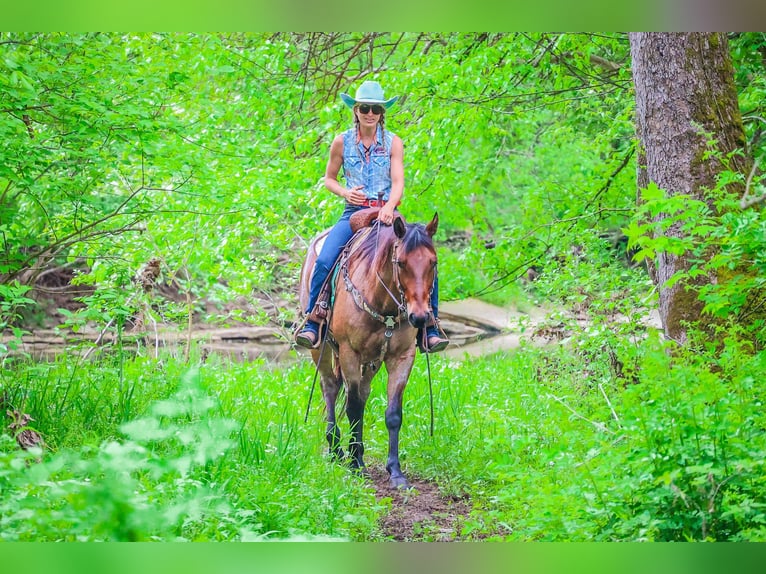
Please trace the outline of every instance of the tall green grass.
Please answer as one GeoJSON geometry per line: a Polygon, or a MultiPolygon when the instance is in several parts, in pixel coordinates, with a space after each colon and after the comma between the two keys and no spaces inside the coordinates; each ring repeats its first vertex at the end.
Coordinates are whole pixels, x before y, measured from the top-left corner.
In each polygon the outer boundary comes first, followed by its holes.
{"type": "MultiPolygon", "coordinates": [[[[507,540],[764,540],[765,439],[762,405],[765,353],[748,354],[733,341],[715,355],[702,352],[669,354],[657,335],[639,341],[597,329],[577,335],[567,344],[543,348],[523,347],[515,352],[462,361],[431,356],[435,419],[435,435],[429,433],[429,386],[425,358],[419,354],[405,396],[400,458],[407,475],[435,480],[446,495],[467,496],[473,510],[459,521],[461,539],[507,540]]],[[[48,445],[46,452],[20,452],[7,434],[0,440],[0,538],[7,540],[249,540],[281,538],[363,540],[383,539],[378,520],[390,509],[391,499],[377,500],[370,484],[327,458],[323,406],[316,392],[307,424],[303,422],[313,370],[308,360],[278,367],[262,361],[235,363],[214,356],[195,366],[168,355],[161,360],[120,357],[84,364],[68,357],[51,364],[18,364],[1,375],[2,390],[12,407],[30,413],[48,445]]],[[[367,464],[382,466],[386,456],[384,372],[374,381],[365,421],[367,464]]]]}
{"type": "Polygon", "coordinates": [[[440,413],[437,434],[432,440],[421,429],[407,443],[408,466],[441,482],[447,489],[470,493],[475,509],[464,523],[462,537],[488,539],[605,541],[696,540],[763,540],[766,535],[766,419],[762,404],[766,351],[751,355],[734,338],[726,341],[724,350],[706,351],[692,344],[688,350],[670,353],[656,334],[638,343],[606,333],[577,335],[568,345],[537,349],[527,348],[508,356],[499,355],[462,363],[442,363],[437,370],[441,381],[436,397],[440,413]],[[615,363],[634,364],[630,372],[616,368],[615,363]]]}

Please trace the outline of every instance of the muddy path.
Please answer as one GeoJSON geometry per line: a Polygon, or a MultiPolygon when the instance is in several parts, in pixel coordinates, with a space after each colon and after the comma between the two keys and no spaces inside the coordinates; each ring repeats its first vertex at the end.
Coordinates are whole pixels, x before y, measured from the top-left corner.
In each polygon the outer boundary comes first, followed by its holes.
{"type": "Polygon", "coordinates": [[[388,472],[382,467],[373,464],[369,469],[377,500],[391,498],[391,511],[381,519],[380,525],[384,537],[388,540],[407,542],[440,542],[457,541],[461,539],[461,525],[471,510],[470,499],[444,495],[434,482],[409,476],[412,489],[394,489],[388,485],[388,472]]]}

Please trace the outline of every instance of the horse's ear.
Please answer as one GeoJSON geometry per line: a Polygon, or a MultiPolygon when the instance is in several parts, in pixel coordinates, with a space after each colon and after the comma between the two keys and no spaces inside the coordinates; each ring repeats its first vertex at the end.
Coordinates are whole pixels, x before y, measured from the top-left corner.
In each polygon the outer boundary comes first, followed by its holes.
{"type": "Polygon", "coordinates": [[[403,218],[395,216],[393,222],[393,229],[395,234],[399,239],[403,238],[406,232],[406,225],[403,218]]]}
{"type": "Polygon", "coordinates": [[[431,237],[434,236],[438,228],[438,213],[435,213],[433,219],[427,224],[426,229],[427,234],[431,237]]]}

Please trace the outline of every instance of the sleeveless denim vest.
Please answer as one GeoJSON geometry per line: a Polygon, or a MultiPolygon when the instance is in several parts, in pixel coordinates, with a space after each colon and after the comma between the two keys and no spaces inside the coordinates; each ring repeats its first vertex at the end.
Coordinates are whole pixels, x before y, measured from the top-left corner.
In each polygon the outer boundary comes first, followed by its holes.
{"type": "Polygon", "coordinates": [[[385,130],[385,142],[382,138],[382,128],[377,126],[376,140],[370,151],[370,162],[366,161],[364,147],[361,142],[357,142],[357,131],[356,126],[344,132],[343,147],[343,172],[346,183],[346,187],[350,189],[360,185],[365,186],[362,190],[369,199],[377,199],[380,192],[385,202],[388,198],[391,190],[391,147],[394,136],[391,132],[385,130]]]}

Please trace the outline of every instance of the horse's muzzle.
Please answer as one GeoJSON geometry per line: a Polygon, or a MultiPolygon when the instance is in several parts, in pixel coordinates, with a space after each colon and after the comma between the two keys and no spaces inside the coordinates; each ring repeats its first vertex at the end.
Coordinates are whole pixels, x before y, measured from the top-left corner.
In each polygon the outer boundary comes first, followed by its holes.
{"type": "Polygon", "coordinates": [[[411,312],[408,316],[408,320],[411,325],[416,328],[423,328],[426,324],[430,316],[430,312],[422,313],[417,313],[411,312]]]}

